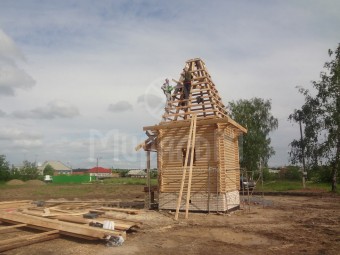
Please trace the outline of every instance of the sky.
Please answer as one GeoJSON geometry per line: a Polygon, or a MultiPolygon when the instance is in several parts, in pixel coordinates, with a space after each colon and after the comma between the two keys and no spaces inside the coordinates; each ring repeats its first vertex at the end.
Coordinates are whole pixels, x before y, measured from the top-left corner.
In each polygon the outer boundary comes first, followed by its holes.
{"type": "MultiPolygon", "coordinates": [[[[279,120],[279,128],[270,134],[276,154],[268,161],[271,166],[288,165],[289,142],[299,137],[299,127],[287,120],[290,113],[304,103],[296,87],[311,88],[311,81],[319,79],[324,63],[329,60],[328,49],[335,49],[340,41],[340,0],[295,0],[277,1],[273,0],[207,1],[168,1],[70,0],[51,1],[33,0],[0,0],[0,154],[4,154],[11,164],[19,165],[25,160],[38,163],[48,160],[59,160],[73,168],[85,168],[97,166],[120,168],[145,168],[145,152],[135,152],[134,147],[145,138],[142,127],[158,124],[161,120],[165,98],[160,88],[165,78],[178,79],[187,59],[199,57],[204,61],[224,103],[256,97],[272,100],[272,115],[279,120]]],[[[155,167],[155,152],[152,160],[155,167]]]]}

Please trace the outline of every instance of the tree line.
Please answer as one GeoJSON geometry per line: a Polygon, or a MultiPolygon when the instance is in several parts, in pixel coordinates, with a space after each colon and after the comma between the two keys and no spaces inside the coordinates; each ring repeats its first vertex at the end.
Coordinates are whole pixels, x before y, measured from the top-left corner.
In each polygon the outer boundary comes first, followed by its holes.
{"type": "Polygon", "coordinates": [[[40,172],[38,168],[35,163],[30,162],[26,160],[23,163],[21,167],[16,167],[13,165],[10,166],[9,162],[6,160],[6,156],[4,155],[0,155],[0,181],[7,181],[13,179],[19,179],[24,181],[36,179],[41,179],[40,172]]]}

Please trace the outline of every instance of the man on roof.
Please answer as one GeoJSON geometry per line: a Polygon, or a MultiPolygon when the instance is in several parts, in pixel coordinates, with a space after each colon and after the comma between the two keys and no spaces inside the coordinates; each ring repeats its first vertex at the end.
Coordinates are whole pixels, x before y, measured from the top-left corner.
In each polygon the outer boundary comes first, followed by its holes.
{"type": "Polygon", "coordinates": [[[191,88],[192,75],[188,69],[187,71],[184,67],[183,71],[183,75],[184,79],[183,83],[184,91],[184,99],[189,99],[189,96],[191,88]]]}
{"type": "Polygon", "coordinates": [[[164,83],[161,88],[163,91],[166,97],[166,103],[165,107],[168,107],[169,105],[170,100],[171,102],[171,93],[173,89],[173,87],[169,84],[169,80],[170,79],[166,78],[164,83]]]}

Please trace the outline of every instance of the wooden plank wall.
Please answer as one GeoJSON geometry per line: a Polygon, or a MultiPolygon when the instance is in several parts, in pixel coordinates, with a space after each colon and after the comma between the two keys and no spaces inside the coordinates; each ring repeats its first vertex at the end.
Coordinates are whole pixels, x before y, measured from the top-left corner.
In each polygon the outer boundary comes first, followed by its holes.
{"type": "Polygon", "coordinates": [[[230,191],[237,190],[237,175],[239,175],[239,171],[238,150],[238,146],[234,144],[237,143],[237,134],[234,132],[236,131],[229,126],[224,129],[225,134],[224,136],[225,146],[226,156],[225,173],[226,171],[225,180],[225,191],[230,191]]]}
{"type": "MultiPolygon", "coordinates": [[[[180,188],[180,181],[182,176],[183,166],[183,154],[182,149],[185,149],[187,145],[189,131],[189,127],[181,127],[183,128],[165,129],[161,130],[161,139],[158,139],[158,153],[159,154],[158,166],[160,177],[160,192],[178,192],[180,188]]],[[[211,175],[211,185],[208,184],[209,175],[208,170],[209,166],[212,169],[217,168],[217,160],[215,144],[215,125],[205,125],[203,126],[198,126],[196,132],[195,161],[193,169],[192,187],[192,191],[207,191],[207,186],[215,187],[213,191],[216,191],[216,184],[214,184],[213,179],[216,180],[216,173],[212,171],[211,175]]]]}
{"type": "MultiPolygon", "coordinates": [[[[196,134],[196,145],[195,149],[196,159],[193,169],[192,184],[192,192],[209,192],[213,193],[220,192],[233,191],[238,189],[239,173],[237,133],[232,127],[224,124],[214,124],[210,125],[197,126],[196,134]]],[[[189,131],[189,127],[180,127],[182,128],[165,129],[159,130],[157,147],[158,155],[159,187],[159,192],[179,192],[183,168],[183,161],[182,148],[186,149],[189,131]]],[[[184,188],[186,189],[187,185],[188,176],[187,174],[184,188]]]]}

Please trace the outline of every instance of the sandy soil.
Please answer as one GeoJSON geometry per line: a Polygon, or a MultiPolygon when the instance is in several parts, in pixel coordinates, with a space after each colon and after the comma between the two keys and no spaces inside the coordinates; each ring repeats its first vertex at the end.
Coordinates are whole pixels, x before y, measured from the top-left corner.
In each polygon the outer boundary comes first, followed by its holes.
{"type": "MultiPolygon", "coordinates": [[[[264,205],[256,203],[251,205],[249,210],[248,205],[243,205],[240,210],[227,214],[218,215],[214,213],[207,214],[197,213],[191,213],[186,221],[181,213],[179,222],[173,221],[174,213],[167,211],[147,211],[143,214],[124,216],[130,219],[140,220],[144,222],[143,227],[136,232],[128,234],[127,241],[120,247],[107,247],[101,242],[93,242],[72,238],[62,238],[42,243],[32,245],[5,252],[9,255],[33,254],[50,255],[58,254],[62,255],[71,254],[157,254],[270,254],[340,254],[340,196],[309,197],[279,196],[271,197],[266,196],[264,205]]],[[[1,234],[8,238],[19,234],[21,230],[11,230],[12,232],[1,234]]]]}

